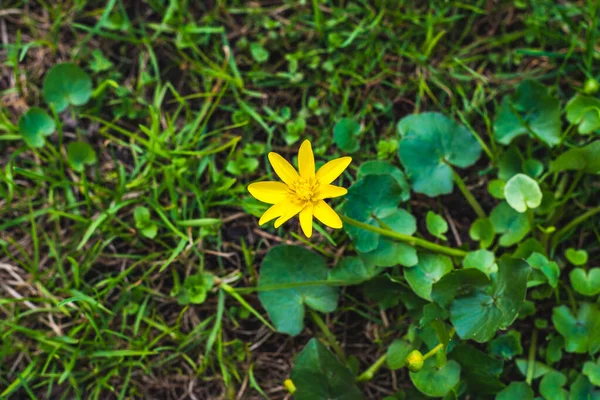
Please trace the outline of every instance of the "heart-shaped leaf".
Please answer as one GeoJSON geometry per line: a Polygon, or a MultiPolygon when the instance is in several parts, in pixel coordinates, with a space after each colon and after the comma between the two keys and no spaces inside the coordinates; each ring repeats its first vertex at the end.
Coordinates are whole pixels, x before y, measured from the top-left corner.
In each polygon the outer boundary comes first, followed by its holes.
{"type": "Polygon", "coordinates": [[[567,382],[566,376],[560,372],[556,371],[552,371],[545,375],[542,379],[540,383],[540,393],[545,400],[568,400],[569,393],[563,388],[567,382]]]}
{"type": "Polygon", "coordinates": [[[392,342],[392,344],[388,347],[386,361],[387,365],[390,369],[395,370],[402,368],[406,365],[406,358],[411,351],[413,350],[413,346],[408,342],[402,339],[397,339],[392,342]]]}
{"type": "Polygon", "coordinates": [[[550,171],[553,172],[572,170],[582,171],[591,174],[597,174],[600,170],[600,139],[586,146],[579,148],[573,148],[563,153],[555,160],[550,163],[550,171]]]}
{"type": "Polygon", "coordinates": [[[410,372],[410,378],[417,389],[424,394],[431,397],[444,397],[457,385],[460,380],[461,367],[456,361],[451,360],[439,369],[436,365],[435,357],[425,360],[423,368],[417,372],[410,372]]]}
{"type": "Polygon", "coordinates": [[[259,299],[278,331],[295,336],[302,332],[305,309],[304,305],[321,312],[332,312],[337,308],[338,290],[334,287],[323,285],[315,285],[314,282],[327,280],[328,271],[325,261],[321,256],[301,247],[284,245],[275,247],[268,252],[261,265],[259,284],[259,299]],[[311,284],[302,285],[306,282],[311,282],[311,284]]]}
{"type": "Polygon", "coordinates": [[[353,119],[348,118],[344,118],[335,124],[333,131],[334,141],[341,150],[347,153],[351,153],[356,152],[359,148],[359,143],[358,139],[361,129],[360,124],[353,119]]]}
{"type": "Polygon", "coordinates": [[[75,64],[71,63],[62,63],[54,66],[48,73],[45,78],[43,86],[43,94],[46,102],[54,105],[57,112],[63,112],[69,105],[78,106],[86,104],[89,100],[92,94],[92,82],[88,74],[75,64]]]}
{"type": "Polygon", "coordinates": [[[586,251],[582,249],[578,250],[577,250],[573,248],[569,248],[565,251],[565,255],[571,264],[578,266],[581,266],[586,264],[588,260],[588,255],[586,251]]]}
{"type": "Polygon", "coordinates": [[[509,386],[508,386],[496,395],[495,400],[513,400],[517,399],[522,400],[534,400],[534,393],[530,386],[523,382],[511,382],[509,386]]]}
{"type": "Polygon", "coordinates": [[[91,165],[95,164],[97,159],[96,154],[94,150],[89,143],[85,142],[70,142],[67,148],[67,157],[69,163],[73,169],[79,172],[83,172],[86,165],[91,165]]]}
{"type": "Polygon", "coordinates": [[[480,241],[480,246],[483,248],[488,248],[492,243],[494,239],[495,235],[495,230],[493,224],[489,218],[479,218],[474,221],[469,230],[469,234],[471,239],[480,241]]]}
{"type": "MultiPolygon", "coordinates": [[[[383,220],[387,217],[393,217],[402,198],[402,190],[397,181],[391,175],[367,175],[360,179],[353,185],[349,188],[344,209],[346,215],[359,221],[375,226],[379,227],[379,221],[383,220]]],[[[344,227],[355,245],[358,251],[365,253],[375,250],[378,246],[380,238],[379,234],[349,225],[345,223],[344,227]]]]}
{"type": "Polygon", "coordinates": [[[497,272],[498,267],[495,261],[494,253],[484,249],[475,251],[469,252],[463,261],[464,268],[475,268],[485,273],[488,277],[492,274],[497,272]]]}
{"type": "Polygon", "coordinates": [[[560,273],[560,268],[556,262],[551,262],[543,255],[537,252],[533,252],[527,259],[527,261],[532,268],[536,269],[541,271],[547,280],[549,285],[554,288],[557,286],[560,273]]]}
{"type": "Polygon", "coordinates": [[[491,339],[498,329],[505,329],[515,320],[524,301],[527,287],[527,279],[531,269],[525,261],[504,256],[498,260],[498,271],[491,284],[485,291],[480,289],[472,292],[465,296],[460,296],[453,300],[450,306],[450,319],[458,335],[463,339],[472,339],[479,342],[485,342],[491,339]]]}
{"type": "Polygon", "coordinates": [[[373,160],[371,161],[367,161],[361,164],[357,172],[357,179],[367,175],[375,175],[388,174],[395,178],[402,189],[402,201],[407,201],[410,197],[410,186],[403,172],[393,165],[385,161],[379,160],[373,160]]]}
{"type": "Polygon", "coordinates": [[[499,336],[492,340],[490,344],[491,352],[494,355],[503,359],[508,360],[512,359],[514,357],[523,353],[523,348],[521,344],[521,333],[515,330],[511,330],[507,333],[499,336]]]}
{"type": "Polygon", "coordinates": [[[596,130],[600,129],[600,100],[596,98],[582,95],[576,95],[566,104],[566,119],[572,124],[577,124],[579,133],[582,134],[588,134],[596,130]]]}
{"type": "Polygon", "coordinates": [[[43,147],[45,143],[45,137],[50,135],[55,131],[56,125],[54,119],[51,118],[46,111],[38,107],[33,107],[20,117],[18,125],[19,126],[19,130],[24,140],[29,146],[39,148],[43,147]]]}
{"type": "Polygon", "coordinates": [[[493,394],[503,389],[506,386],[498,379],[503,370],[504,362],[491,357],[485,353],[467,344],[460,344],[454,347],[449,356],[460,364],[462,373],[462,377],[467,384],[469,393],[477,393],[483,395],[488,394],[493,394]]]}
{"type": "Polygon", "coordinates": [[[521,241],[530,231],[530,225],[529,220],[525,214],[520,213],[515,210],[506,202],[502,202],[491,211],[490,219],[494,227],[495,232],[502,234],[499,240],[499,245],[506,247],[511,246],[521,241]]]}
{"type": "Polygon", "coordinates": [[[570,272],[569,276],[573,289],[577,292],[583,295],[588,296],[594,296],[600,293],[600,268],[593,268],[587,271],[581,268],[575,268],[570,272]]]}
{"type": "Polygon", "coordinates": [[[600,364],[598,361],[596,362],[587,361],[589,362],[585,362],[583,369],[583,373],[586,377],[587,376],[591,383],[599,387],[600,387],[600,364]]]}
{"type": "Polygon", "coordinates": [[[511,207],[520,213],[524,213],[528,209],[535,209],[541,204],[542,198],[542,192],[537,182],[525,174],[520,173],[513,176],[506,184],[504,188],[504,196],[511,207]]]}
{"type": "Polygon", "coordinates": [[[404,268],[404,276],[415,293],[422,298],[431,302],[431,293],[433,284],[439,281],[442,277],[453,269],[452,261],[449,257],[436,254],[419,254],[419,260],[417,265],[411,268],[404,268]]]}
{"type": "Polygon", "coordinates": [[[583,303],[580,307],[576,317],[565,305],[553,308],[552,321],[556,329],[565,339],[565,351],[572,353],[584,353],[588,351],[594,351],[599,344],[597,342],[600,335],[600,312],[596,304],[583,303]]]}
{"type": "Polygon", "coordinates": [[[525,81],[518,86],[516,92],[509,96],[504,97],[494,124],[494,133],[496,140],[500,143],[508,145],[515,137],[526,134],[536,137],[550,146],[558,144],[560,140],[561,125],[560,116],[560,105],[558,99],[550,96],[545,86],[535,81],[525,81]]]}
{"type": "Polygon", "coordinates": [[[361,400],[365,398],[354,383],[355,378],[351,371],[347,368],[316,339],[312,338],[297,357],[291,375],[291,379],[298,390],[294,394],[294,400],[310,400],[321,399],[344,400],[361,400]]]}
{"type": "Polygon", "coordinates": [[[427,229],[431,235],[432,235],[443,240],[448,240],[444,234],[448,229],[448,225],[444,218],[435,213],[429,210],[426,216],[426,223],[427,229]]]}
{"type": "Polygon", "coordinates": [[[453,173],[451,165],[461,168],[469,167],[477,161],[481,152],[481,146],[471,132],[462,125],[438,113],[427,112],[408,116],[398,122],[397,129],[401,139],[399,145],[399,157],[409,177],[414,191],[431,197],[451,193],[453,188],[453,173]]]}

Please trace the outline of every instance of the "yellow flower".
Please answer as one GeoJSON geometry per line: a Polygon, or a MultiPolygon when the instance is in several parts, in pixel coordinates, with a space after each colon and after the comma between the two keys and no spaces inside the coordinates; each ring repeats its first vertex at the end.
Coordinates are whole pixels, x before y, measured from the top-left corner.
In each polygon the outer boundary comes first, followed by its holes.
{"type": "Polygon", "coordinates": [[[276,218],[274,226],[277,228],[297,214],[299,214],[300,225],[305,235],[310,238],[312,234],[312,222],[313,216],[327,226],[338,229],[342,227],[342,221],[335,211],[323,199],[344,196],[348,191],[344,188],[330,184],[347,168],[351,161],[351,157],[342,157],[328,162],[315,173],[315,163],[310,141],[305,140],[300,147],[298,157],[299,172],[296,171],[292,165],[277,153],[271,152],[267,155],[275,172],[284,183],[271,181],[251,183],[248,187],[249,192],[258,200],[272,205],[262,216],[259,221],[260,226],[276,218]]]}

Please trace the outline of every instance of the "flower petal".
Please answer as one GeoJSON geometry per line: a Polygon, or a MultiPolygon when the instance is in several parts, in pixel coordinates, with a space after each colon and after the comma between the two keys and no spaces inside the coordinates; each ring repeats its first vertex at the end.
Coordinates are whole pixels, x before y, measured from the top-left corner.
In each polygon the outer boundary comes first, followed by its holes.
{"type": "Polygon", "coordinates": [[[253,183],[248,186],[248,190],[252,196],[260,201],[271,204],[276,204],[286,199],[289,190],[288,186],[280,182],[268,181],[266,182],[259,182],[253,183]]]}
{"type": "Polygon", "coordinates": [[[292,202],[285,200],[272,206],[262,215],[259,221],[259,225],[262,225],[274,219],[279,217],[284,214],[289,207],[292,202]]]}
{"type": "Polygon", "coordinates": [[[272,166],[276,173],[282,181],[288,185],[290,185],[300,178],[297,172],[291,164],[280,155],[271,151],[268,155],[268,158],[272,166]]]}
{"type": "Polygon", "coordinates": [[[319,221],[328,226],[332,228],[338,229],[342,227],[343,225],[341,220],[337,213],[326,203],[322,200],[319,200],[314,207],[314,215],[319,221]]]}
{"type": "Polygon", "coordinates": [[[277,228],[297,214],[301,211],[304,206],[302,203],[296,202],[288,202],[286,206],[284,213],[275,221],[274,227],[277,228]]]}
{"type": "Polygon", "coordinates": [[[313,208],[313,204],[308,204],[300,211],[299,218],[301,228],[307,238],[310,238],[312,235],[312,230],[313,208]]]}
{"type": "Polygon", "coordinates": [[[316,176],[317,180],[323,185],[329,184],[342,174],[342,173],[348,166],[353,159],[350,157],[342,157],[328,162],[324,165],[317,171],[316,176]]]}
{"type": "Polygon", "coordinates": [[[344,195],[347,194],[347,189],[342,187],[331,185],[321,185],[319,189],[319,192],[318,199],[322,199],[339,197],[344,195]]]}
{"type": "Polygon", "coordinates": [[[315,164],[314,157],[310,141],[309,140],[305,140],[300,147],[298,155],[298,169],[301,177],[306,178],[315,178],[315,164]]]}

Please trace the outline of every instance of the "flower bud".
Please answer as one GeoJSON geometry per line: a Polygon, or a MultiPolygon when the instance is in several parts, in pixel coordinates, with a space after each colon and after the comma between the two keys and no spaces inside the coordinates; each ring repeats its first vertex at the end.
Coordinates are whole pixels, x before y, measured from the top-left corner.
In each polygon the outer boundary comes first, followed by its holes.
{"type": "Polygon", "coordinates": [[[296,387],[291,379],[287,379],[284,381],[284,385],[288,392],[293,395],[296,391],[297,390],[296,387]]]}
{"type": "Polygon", "coordinates": [[[409,353],[405,360],[406,363],[409,370],[413,372],[417,372],[421,370],[423,366],[424,362],[424,358],[421,352],[417,350],[414,350],[410,353],[409,353]]]}
{"type": "Polygon", "coordinates": [[[585,82],[583,90],[585,94],[592,95],[596,93],[600,89],[600,85],[596,79],[590,78],[585,82]]]}

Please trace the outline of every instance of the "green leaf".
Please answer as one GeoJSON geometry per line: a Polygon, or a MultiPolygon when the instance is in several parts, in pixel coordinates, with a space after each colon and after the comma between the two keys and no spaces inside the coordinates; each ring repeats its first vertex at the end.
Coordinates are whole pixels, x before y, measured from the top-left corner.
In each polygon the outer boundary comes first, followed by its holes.
{"type": "Polygon", "coordinates": [[[415,293],[422,298],[431,302],[431,293],[433,284],[439,281],[442,277],[453,269],[452,261],[449,257],[436,254],[420,254],[418,264],[411,268],[404,268],[404,276],[415,293]]]}
{"type": "Polygon", "coordinates": [[[404,289],[402,285],[392,281],[386,276],[379,276],[364,283],[362,286],[365,296],[368,299],[378,303],[378,306],[384,310],[398,305],[404,292],[408,292],[408,289],[404,289]]]}
{"type": "Polygon", "coordinates": [[[578,130],[580,134],[588,134],[599,129],[600,129],[600,99],[592,97],[580,95],[576,95],[566,104],[566,119],[572,124],[578,125],[578,130]]]}
{"type": "Polygon", "coordinates": [[[416,249],[414,247],[404,243],[387,239],[381,237],[377,247],[375,250],[365,253],[359,253],[362,259],[368,264],[381,267],[389,267],[399,265],[411,267],[418,263],[418,258],[416,249]]]}
{"type": "Polygon", "coordinates": [[[506,329],[517,317],[519,310],[525,299],[527,284],[527,278],[531,269],[525,261],[504,256],[498,260],[498,272],[487,290],[476,290],[465,296],[458,297],[450,304],[450,319],[458,335],[463,339],[472,339],[479,342],[487,342],[492,338],[498,329],[506,329]]]}
{"type": "Polygon", "coordinates": [[[321,284],[313,284],[327,279],[328,271],[325,260],[321,256],[301,247],[284,245],[275,247],[268,252],[261,265],[259,284],[259,299],[278,331],[294,336],[298,335],[302,331],[305,310],[304,305],[321,312],[332,312],[337,308],[338,292],[337,288],[321,284]],[[283,286],[288,288],[276,289],[271,289],[275,286],[283,286]]]}
{"type": "MultiPolygon", "coordinates": [[[[535,361],[533,367],[533,373],[532,378],[537,379],[555,370],[539,361],[535,361]]],[[[529,365],[529,360],[522,358],[515,360],[517,367],[523,376],[526,377],[528,373],[529,365]]]]}
{"type": "Polygon", "coordinates": [[[461,367],[456,361],[450,360],[445,365],[440,368],[437,367],[435,358],[430,358],[425,361],[423,368],[418,372],[410,372],[410,378],[417,389],[424,394],[431,397],[441,397],[445,396],[457,385],[460,380],[461,367]]]}
{"type": "Polygon", "coordinates": [[[435,213],[429,210],[426,216],[426,222],[427,228],[430,234],[443,240],[448,240],[444,234],[448,229],[448,225],[444,218],[435,213]]]}
{"type": "Polygon", "coordinates": [[[407,201],[410,197],[410,186],[403,172],[393,165],[385,161],[379,160],[374,160],[370,161],[367,161],[361,164],[357,172],[357,179],[367,175],[375,175],[388,174],[394,177],[402,189],[402,201],[407,201]]]}
{"type": "Polygon", "coordinates": [[[600,139],[586,146],[579,148],[573,148],[563,153],[555,160],[550,163],[550,172],[558,172],[572,170],[582,171],[591,174],[597,174],[600,170],[600,139]]]}
{"type": "Polygon", "coordinates": [[[24,114],[20,118],[18,123],[19,131],[23,137],[24,140],[29,146],[39,148],[43,147],[45,143],[45,137],[50,135],[55,131],[56,125],[54,119],[51,118],[46,111],[38,107],[32,107],[24,114]]]}
{"type": "Polygon", "coordinates": [[[596,390],[593,384],[583,375],[579,375],[577,379],[571,384],[570,389],[570,395],[569,400],[600,400],[600,391],[596,390]]]}
{"type": "Polygon", "coordinates": [[[489,182],[488,187],[488,191],[493,197],[497,199],[501,200],[505,199],[504,190],[506,183],[504,180],[498,179],[494,179],[489,182]]]}
{"type": "Polygon", "coordinates": [[[542,193],[538,183],[527,175],[519,173],[512,177],[506,184],[504,188],[504,196],[511,207],[520,213],[524,213],[528,209],[535,209],[541,204],[542,198],[542,193]]]}
{"type": "Polygon", "coordinates": [[[250,45],[250,49],[251,55],[254,60],[259,63],[265,63],[269,58],[269,52],[259,43],[253,43],[250,45]]]}
{"type": "Polygon", "coordinates": [[[433,285],[431,296],[432,300],[439,304],[441,307],[445,308],[457,297],[463,297],[469,295],[477,290],[483,290],[489,285],[490,281],[486,275],[478,269],[460,269],[453,270],[442,277],[438,282],[433,285]]]}
{"type": "Polygon", "coordinates": [[[469,230],[469,234],[471,239],[480,241],[480,246],[483,248],[488,248],[492,243],[494,239],[495,235],[495,231],[492,222],[489,218],[479,218],[474,221],[469,230]]]}
{"type": "Polygon", "coordinates": [[[507,150],[503,152],[498,161],[498,178],[503,181],[507,181],[515,175],[519,173],[524,172],[522,166],[524,158],[517,146],[510,146],[507,150]]]}
{"type": "Polygon", "coordinates": [[[504,97],[494,124],[494,134],[497,142],[507,145],[517,136],[528,134],[541,140],[551,147],[560,142],[561,125],[560,116],[560,105],[558,99],[550,96],[545,86],[537,82],[528,80],[520,84],[512,95],[504,97]]]}
{"type": "Polygon", "coordinates": [[[546,363],[551,364],[556,363],[562,359],[562,351],[564,348],[565,342],[563,337],[559,335],[553,337],[549,341],[546,350],[546,363]]]}
{"type": "Polygon", "coordinates": [[[401,139],[399,145],[399,157],[409,177],[414,191],[432,197],[451,193],[453,188],[453,179],[451,165],[461,168],[469,167],[477,161],[481,153],[481,146],[471,132],[462,125],[438,113],[427,112],[408,116],[398,122],[397,129],[401,139]]]}
{"type": "Polygon", "coordinates": [[[70,165],[75,171],[82,172],[84,171],[85,165],[91,165],[95,164],[97,160],[95,151],[88,142],[69,142],[67,149],[67,158],[70,165]]]}
{"type": "MultiPolygon", "coordinates": [[[[349,188],[344,209],[346,215],[359,221],[375,226],[379,227],[378,220],[386,220],[386,217],[393,217],[398,210],[397,206],[400,202],[402,198],[402,189],[394,178],[389,175],[367,175],[360,179],[353,185],[349,188]]],[[[355,245],[357,250],[363,253],[369,252],[377,248],[380,240],[379,234],[345,224],[344,228],[347,232],[355,245]]]]}
{"type": "Polygon", "coordinates": [[[583,295],[588,296],[594,296],[600,293],[600,268],[593,268],[587,271],[581,268],[575,268],[570,272],[569,276],[573,289],[577,292],[583,295]]]}
{"type": "Polygon", "coordinates": [[[514,400],[516,399],[521,400],[534,400],[534,393],[532,389],[524,382],[511,382],[509,386],[508,386],[496,395],[495,400],[514,400]]]}
{"type": "Polygon", "coordinates": [[[560,274],[560,268],[556,262],[550,262],[546,257],[539,253],[533,252],[527,259],[527,261],[532,268],[540,270],[546,278],[550,286],[554,288],[557,286],[560,274]]]}
{"type": "Polygon", "coordinates": [[[586,251],[582,249],[578,250],[577,250],[573,248],[568,248],[565,253],[566,258],[570,261],[572,265],[581,266],[586,264],[588,260],[588,255],[586,251]]]}
{"type": "Polygon", "coordinates": [[[142,234],[144,236],[150,239],[152,239],[156,236],[158,229],[156,225],[152,223],[149,208],[139,206],[134,209],[134,218],[136,223],[136,227],[142,234]]]}
{"type": "Polygon", "coordinates": [[[356,152],[359,148],[359,143],[358,139],[361,129],[360,124],[354,120],[349,118],[344,118],[335,124],[333,131],[334,143],[343,151],[347,153],[351,153],[356,152]]]}
{"type": "Polygon", "coordinates": [[[392,343],[387,350],[387,355],[386,359],[387,365],[391,370],[396,370],[404,367],[406,363],[405,360],[408,354],[413,350],[413,346],[408,342],[402,339],[395,339],[392,343]]]}
{"type": "Polygon", "coordinates": [[[491,341],[490,346],[492,354],[505,360],[509,360],[518,355],[523,354],[523,349],[521,345],[521,333],[514,330],[510,330],[505,334],[497,337],[491,341]]]}
{"type": "Polygon", "coordinates": [[[297,389],[294,395],[294,400],[310,400],[321,399],[344,400],[361,400],[365,398],[354,383],[355,378],[351,371],[347,368],[316,339],[312,338],[295,360],[293,369],[290,377],[297,389]]]}
{"type": "Polygon", "coordinates": [[[211,273],[200,272],[196,274],[190,275],[185,279],[184,283],[179,292],[177,297],[179,305],[198,304],[202,304],[206,299],[208,291],[213,287],[214,281],[214,277],[211,273]]]}
{"type": "Polygon", "coordinates": [[[567,379],[565,375],[557,371],[552,371],[544,375],[540,383],[540,387],[539,391],[545,400],[568,400],[569,393],[565,390],[563,388],[567,382],[567,379]]]}
{"type": "Polygon", "coordinates": [[[543,173],[544,169],[544,164],[538,160],[531,158],[524,161],[522,165],[524,173],[532,178],[537,178],[543,173]]]}
{"type": "Polygon", "coordinates": [[[75,64],[71,63],[62,63],[54,66],[48,73],[45,78],[43,85],[43,95],[47,103],[54,105],[57,112],[63,112],[69,105],[78,106],[85,105],[91,97],[92,93],[92,82],[88,74],[75,64]]]}
{"type": "Polygon", "coordinates": [[[498,267],[495,261],[495,255],[490,251],[483,249],[475,251],[469,252],[463,261],[464,268],[475,268],[485,273],[488,277],[492,274],[497,272],[498,267]]]}
{"type": "Polygon", "coordinates": [[[595,351],[596,344],[593,340],[593,335],[600,335],[600,312],[597,305],[587,303],[583,303],[580,307],[576,317],[567,306],[562,305],[553,309],[552,321],[556,329],[565,339],[565,350],[570,353],[584,353],[590,351],[595,351]]]}
{"type": "Polygon", "coordinates": [[[376,265],[366,263],[359,257],[344,257],[329,273],[329,280],[336,281],[340,281],[347,285],[359,284],[372,278],[377,275],[380,269],[375,266],[376,265]]]}
{"type": "Polygon", "coordinates": [[[491,357],[479,350],[467,344],[460,344],[453,348],[450,357],[461,365],[462,377],[466,382],[468,392],[480,394],[493,394],[503,389],[506,386],[498,379],[503,370],[504,362],[491,357]]]}
{"type": "Polygon", "coordinates": [[[495,232],[502,234],[499,240],[500,246],[508,247],[520,242],[530,231],[530,226],[529,221],[526,215],[518,212],[511,207],[507,202],[502,202],[491,211],[490,219],[494,227],[495,232]]]}
{"type": "Polygon", "coordinates": [[[584,363],[583,374],[588,377],[589,381],[596,386],[600,387],[600,363],[598,362],[588,361],[584,363]]]}

